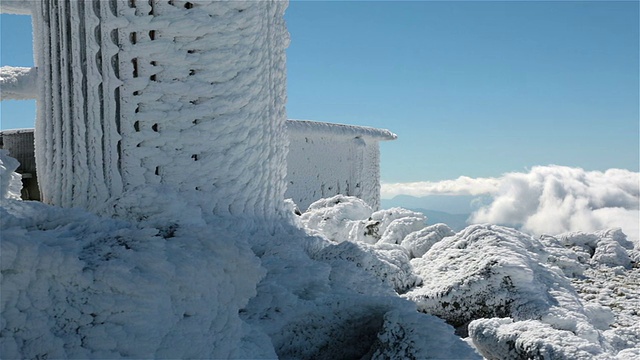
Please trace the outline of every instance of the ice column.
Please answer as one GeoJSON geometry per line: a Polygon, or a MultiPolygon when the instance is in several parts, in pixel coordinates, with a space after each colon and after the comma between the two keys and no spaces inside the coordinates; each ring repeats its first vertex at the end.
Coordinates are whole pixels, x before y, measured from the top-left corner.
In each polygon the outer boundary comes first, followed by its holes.
{"type": "Polygon", "coordinates": [[[122,177],[119,164],[121,160],[120,97],[119,90],[123,83],[119,80],[118,61],[119,51],[118,26],[126,25],[126,21],[119,20],[116,11],[118,3],[114,1],[66,1],[42,0],[33,5],[34,50],[39,79],[38,85],[36,129],[35,135],[36,151],[36,161],[42,200],[49,203],[67,207],[76,206],[94,210],[112,196],[120,194],[123,190],[122,177]]]}
{"type": "Polygon", "coordinates": [[[223,2],[166,0],[42,1],[34,9],[34,28],[39,76],[39,102],[36,129],[36,156],[44,201],[60,205],[97,209],[109,199],[148,184],[166,184],[198,201],[205,212],[217,215],[237,215],[272,218],[282,209],[285,187],[287,137],[285,127],[285,49],[289,43],[283,16],[287,3],[278,1],[228,1],[223,2]]]}

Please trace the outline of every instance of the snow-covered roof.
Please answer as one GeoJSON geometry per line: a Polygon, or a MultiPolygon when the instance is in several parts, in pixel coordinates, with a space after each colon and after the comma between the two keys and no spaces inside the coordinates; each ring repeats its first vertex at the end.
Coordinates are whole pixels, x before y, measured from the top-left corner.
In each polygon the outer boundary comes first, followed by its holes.
{"type": "Polygon", "coordinates": [[[323,133],[335,136],[358,137],[364,137],[381,141],[397,139],[397,135],[388,130],[361,126],[357,126],[333,123],[304,120],[299,120],[291,119],[286,122],[288,130],[293,133],[323,133]]]}
{"type": "Polygon", "coordinates": [[[34,132],[34,128],[19,128],[21,129],[16,129],[0,130],[0,135],[9,135],[27,133],[32,133],[34,132]]]}

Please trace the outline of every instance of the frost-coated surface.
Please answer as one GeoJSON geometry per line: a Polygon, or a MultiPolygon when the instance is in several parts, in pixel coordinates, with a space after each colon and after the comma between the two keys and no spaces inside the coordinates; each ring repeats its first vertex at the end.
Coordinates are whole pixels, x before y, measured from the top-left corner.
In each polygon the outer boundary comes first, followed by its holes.
{"type": "MultiPolygon", "coordinates": [[[[443,318],[463,335],[469,332],[470,339],[484,356],[491,359],[535,358],[564,359],[584,358],[621,359],[632,358],[640,353],[640,319],[637,310],[640,299],[640,281],[639,252],[618,228],[589,233],[569,233],[537,239],[513,229],[490,225],[472,225],[455,235],[445,224],[425,225],[423,217],[421,228],[410,211],[401,209],[382,210],[374,213],[359,199],[338,196],[313,203],[300,220],[303,226],[337,242],[335,253],[353,264],[348,274],[353,274],[368,266],[369,272],[381,279],[394,273],[398,279],[414,281],[410,289],[394,286],[402,296],[415,302],[421,311],[443,318]],[[389,266],[380,271],[364,262],[361,254],[364,242],[378,251],[377,261],[383,260],[387,254],[380,251],[383,244],[400,244],[405,251],[404,261],[412,259],[403,272],[395,271],[389,266]],[[345,241],[356,243],[347,248],[345,241]]],[[[348,275],[341,275],[341,281],[358,288],[348,275]]]]}
{"type": "Polygon", "coordinates": [[[238,1],[222,2],[200,1],[109,1],[38,2],[34,23],[36,59],[41,79],[38,107],[36,150],[43,198],[48,203],[97,210],[109,199],[150,184],[166,184],[195,199],[207,214],[273,218],[283,207],[287,135],[285,129],[285,50],[289,41],[283,18],[286,1],[238,1]]]}
{"type": "Polygon", "coordinates": [[[339,194],[358,197],[377,210],[380,205],[380,162],[379,141],[395,140],[396,135],[387,130],[364,127],[299,120],[288,120],[287,125],[290,141],[288,157],[287,190],[285,196],[292,199],[303,212],[317,199],[326,198],[339,194]]]}
{"type": "Polygon", "coordinates": [[[36,98],[37,69],[35,68],[4,66],[0,68],[0,100],[26,100],[36,98]]]}
{"type": "Polygon", "coordinates": [[[9,156],[8,151],[0,148],[0,201],[7,199],[20,199],[21,195],[22,182],[21,181],[21,175],[14,171],[19,167],[19,162],[15,159],[9,156]]]}
{"type": "Polygon", "coordinates": [[[244,342],[250,336],[237,312],[256,292],[255,286],[264,273],[248,245],[247,238],[231,230],[210,225],[174,224],[173,228],[163,232],[145,223],[136,224],[101,218],[79,210],[57,208],[36,202],[9,201],[0,208],[1,242],[0,260],[2,293],[1,304],[0,343],[2,358],[149,358],[154,357],[177,358],[222,358],[243,357],[244,342]]]}
{"type": "Polygon", "coordinates": [[[470,341],[488,359],[535,357],[559,359],[591,358],[624,360],[640,355],[640,337],[638,248],[630,249],[624,234],[615,229],[592,233],[570,233],[538,240],[510,228],[476,224],[453,236],[444,224],[427,225],[419,214],[399,208],[374,212],[361,199],[341,196],[320,200],[299,218],[290,210],[289,221],[301,224],[302,230],[280,221],[273,230],[252,218],[210,218],[173,188],[159,184],[120,198],[111,219],[101,218],[78,209],[66,209],[38,203],[4,199],[0,208],[0,287],[0,346],[2,358],[71,357],[92,358],[149,357],[334,359],[339,358],[480,358],[468,345],[470,341]],[[466,342],[454,334],[453,324],[471,336],[466,342]]]}
{"type": "MultiPolygon", "coordinates": [[[[372,357],[379,358],[479,358],[472,349],[453,333],[454,329],[437,318],[418,313],[413,303],[399,297],[390,285],[378,276],[377,270],[352,272],[354,262],[342,257],[335,244],[283,223],[275,234],[251,228],[251,219],[245,219],[246,224],[221,219],[209,224],[195,207],[169,188],[149,186],[145,194],[122,201],[124,218],[136,213],[146,215],[133,221],[101,218],[78,209],[66,209],[35,202],[5,200],[0,209],[1,262],[0,347],[2,358],[276,358],[324,359],[372,357]]],[[[390,259],[354,247],[351,251],[381,263],[390,259]]]]}

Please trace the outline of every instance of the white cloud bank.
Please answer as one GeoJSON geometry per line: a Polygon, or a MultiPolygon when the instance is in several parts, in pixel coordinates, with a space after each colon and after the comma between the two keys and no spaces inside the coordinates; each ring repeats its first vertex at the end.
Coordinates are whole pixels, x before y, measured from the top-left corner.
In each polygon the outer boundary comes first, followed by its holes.
{"type": "Polygon", "coordinates": [[[416,196],[441,195],[480,195],[487,194],[493,196],[493,202],[479,209],[471,215],[470,223],[493,223],[517,227],[535,234],[557,234],[568,231],[593,231],[605,228],[620,227],[633,240],[637,242],[640,238],[640,173],[619,169],[610,169],[606,171],[586,171],[582,169],[551,165],[534,167],[527,173],[508,173],[498,178],[477,178],[461,177],[457,179],[438,182],[428,182],[389,184],[382,184],[382,197],[391,197],[401,194],[416,196]]]}

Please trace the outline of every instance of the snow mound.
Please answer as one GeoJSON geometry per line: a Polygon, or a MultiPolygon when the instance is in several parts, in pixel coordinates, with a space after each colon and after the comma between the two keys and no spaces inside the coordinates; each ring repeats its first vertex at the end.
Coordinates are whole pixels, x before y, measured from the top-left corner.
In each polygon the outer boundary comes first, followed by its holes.
{"type": "Polygon", "coordinates": [[[386,247],[378,247],[369,245],[364,243],[343,242],[339,244],[327,246],[314,257],[314,258],[327,262],[336,268],[338,262],[342,262],[346,268],[344,273],[334,274],[337,277],[341,277],[344,282],[351,282],[354,286],[359,287],[358,281],[348,281],[349,277],[353,278],[353,274],[359,274],[360,277],[372,275],[383,283],[393,288],[397,293],[403,293],[421,283],[421,279],[415,275],[409,261],[410,260],[404,249],[399,246],[389,245],[386,247]]]}
{"type": "Polygon", "coordinates": [[[571,232],[556,236],[564,246],[570,248],[576,253],[580,255],[579,259],[592,265],[600,265],[612,267],[621,266],[629,270],[632,265],[632,260],[629,251],[634,249],[634,245],[620,229],[616,228],[589,233],[579,232],[571,232]]]}
{"type": "Polygon", "coordinates": [[[624,254],[633,253],[620,230],[546,236],[538,240],[516,230],[494,225],[473,225],[455,235],[445,224],[424,226],[424,217],[402,208],[374,212],[361,200],[341,196],[316,202],[303,216],[290,216],[309,229],[292,226],[284,216],[280,223],[266,225],[254,218],[211,217],[202,212],[193,199],[159,185],[125,193],[103,206],[107,219],[76,209],[64,209],[39,203],[5,199],[0,207],[0,301],[0,344],[3,358],[119,358],[126,357],[273,358],[322,359],[345,358],[449,358],[453,359],[480,358],[476,351],[454,333],[467,334],[485,358],[597,358],[622,360],[639,354],[640,330],[637,312],[639,270],[633,261],[627,270],[624,254]]]}
{"type": "Polygon", "coordinates": [[[542,264],[541,255],[544,251],[541,243],[529,236],[512,229],[491,225],[474,225],[451,237],[446,238],[432,246],[424,256],[411,261],[417,274],[424,279],[423,285],[409,292],[405,296],[417,303],[421,311],[441,317],[464,333],[466,325],[474,319],[497,317],[512,317],[518,320],[539,318],[559,301],[550,292],[554,290],[561,291],[567,301],[579,304],[577,297],[570,291],[571,286],[568,280],[552,269],[542,264]]]}
{"type": "Polygon", "coordinates": [[[15,171],[20,165],[17,160],[9,156],[9,151],[0,148],[0,202],[6,199],[20,199],[22,186],[21,175],[15,172],[15,171]]]}
{"type": "Polygon", "coordinates": [[[479,357],[474,353],[469,351],[452,354],[451,349],[460,345],[458,340],[447,336],[451,328],[443,321],[435,317],[425,315],[426,320],[409,313],[401,313],[397,311],[392,311],[385,314],[383,327],[384,331],[378,334],[378,338],[371,359],[446,359],[450,358],[463,359],[473,359],[479,357]],[[424,326],[427,318],[429,326],[424,326]]]}
{"type": "Polygon", "coordinates": [[[300,221],[301,225],[307,229],[323,235],[328,239],[335,242],[362,239],[367,235],[361,229],[363,223],[360,219],[367,219],[372,215],[373,211],[371,207],[363,200],[354,197],[350,197],[342,195],[337,195],[333,197],[321,199],[311,204],[305,213],[301,216],[300,221]]]}
{"type": "Polygon", "coordinates": [[[0,208],[1,247],[0,272],[1,297],[0,344],[3,358],[273,358],[323,359],[373,357],[378,358],[479,358],[473,349],[454,334],[453,327],[434,317],[419,313],[413,303],[397,295],[396,289],[411,287],[402,277],[417,279],[410,270],[408,257],[401,245],[381,244],[379,248],[369,244],[337,243],[283,223],[268,227],[245,219],[203,218],[195,204],[158,185],[127,194],[104,206],[115,219],[99,217],[77,209],[65,209],[34,202],[6,200],[0,208]]]}
{"type": "Polygon", "coordinates": [[[227,229],[205,226],[177,229],[171,237],[161,237],[157,228],[138,226],[127,222],[102,218],[77,210],[66,210],[38,203],[9,201],[1,207],[1,322],[2,336],[0,342],[3,358],[110,358],[133,357],[140,358],[163,357],[225,358],[247,356],[243,352],[248,332],[238,312],[256,292],[256,285],[265,273],[246,242],[246,237],[227,229]]]}
{"type": "Polygon", "coordinates": [[[389,269],[407,271],[398,265],[409,264],[405,254],[398,246],[396,254],[405,262],[400,262],[370,245],[346,242],[336,243],[323,237],[311,236],[300,230],[289,230],[269,239],[269,244],[255,237],[251,239],[253,248],[267,270],[267,274],[257,287],[257,295],[240,314],[246,322],[264,332],[272,342],[276,354],[282,358],[311,359],[357,358],[368,357],[377,353],[379,357],[402,358],[407,354],[417,354],[415,358],[429,358],[435,354],[443,354],[441,358],[474,358],[475,354],[471,348],[454,335],[454,329],[440,320],[417,312],[416,305],[399,297],[393,287],[401,276],[390,273],[389,269]],[[422,334],[426,334],[433,328],[441,329],[437,335],[417,341],[422,334]],[[412,336],[398,337],[399,331],[405,331],[412,336]],[[393,349],[386,346],[391,342],[399,346],[393,349]]]}
{"type": "Polygon", "coordinates": [[[446,237],[455,235],[454,231],[446,225],[441,223],[426,227],[418,231],[416,231],[406,236],[401,245],[409,251],[411,258],[418,258],[423,256],[433,245],[446,237]]]}
{"type": "MultiPolygon", "coordinates": [[[[631,314],[637,306],[637,285],[625,288],[619,284],[612,284],[607,294],[616,298],[612,301],[586,302],[589,285],[599,278],[591,272],[599,266],[614,273],[628,270],[629,258],[626,250],[631,247],[624,234],[618,229],[599,231],[591,234],[573,233],[556,237],[544,236],[540,241],[516,230],[494,225],[473,225],[453,236],[447,237],[436,243],[420,258],[410,260],[417,275],[424,279],[422,284],[403,295],[417,304],[420,311],[443,318],[463,335],[468,334],[484,357],[500,359],[511,358],[540,358],[567,359],[614,358],[639,346],[640,334],[636,315],[631,314]],[[572,284],[579,279],[585,279],[578,293],[572,284]],[[629,309],[613,313],[613,307],[629,309]]],[[[626,272],[623,277],[635,274],[626,272]]]]}
{"type": "Polygon", "coordinates": [[[319,200],[310,205],[306,212],[301,217],[300,222],[303,227],[336,242],[348,241],[372,244],[401,244],[407,235],[424,228],[427,220],[424,214],[400,208],[395,208],[373,212],[370,206],[362,200],[355,197],[339,195],[333,197],[319,200]]]}
{"type": "Polygon", "coordinates": [[[470,323],[477,327],[469,329],[469,335],[481,344],[478,348],[486,358],[494,358],[493,348],[497,347],[508,359],[513,341],[527,342],[527,336],[535,337],[539,329],[553,328],[564,335],[558,335],[564,342],[554,344],[554,338],[539,337],[535,346],[528,344],[524,348],[546,347],[550,346],[569,351],[570,344],[586,344],[578,348],[590,354],[597,354],[605,351],[608,347],[597,327],[607,327],[606,312],[594,307],[587,310],[568,279],[559,268],[544,263],[548,255],[543,244],[535,239],[516,230],[494,225],[474,225],[451,237],[446,238],[437,243],[421,258],[412,260],[416,273],[424,279],[423,284],[403,295],[416,303],[421,311],[440,317],[457,328],[460,334],[466,335],[470,323]],[[474,319],[505,318],[518,324],[525,321],[536,332],[531,336],[526,328],[521,340],[517,331],[503,330],[507,337],[500,335],[503,322],[474,323],[474,319]]]}
{"type": "Polygon", "coordinates": [[[582,338],[576,336],[570,331],[556,329],[549,325],[533,320],[518,321],[508,318],[494,318],[490,319],[480,319],[472,322],[469,326],[469,332],[474,344],[486,359],[579,359],[590,360],[597,356],[602,359],[603,352],[600,347],[582,338]]]}

